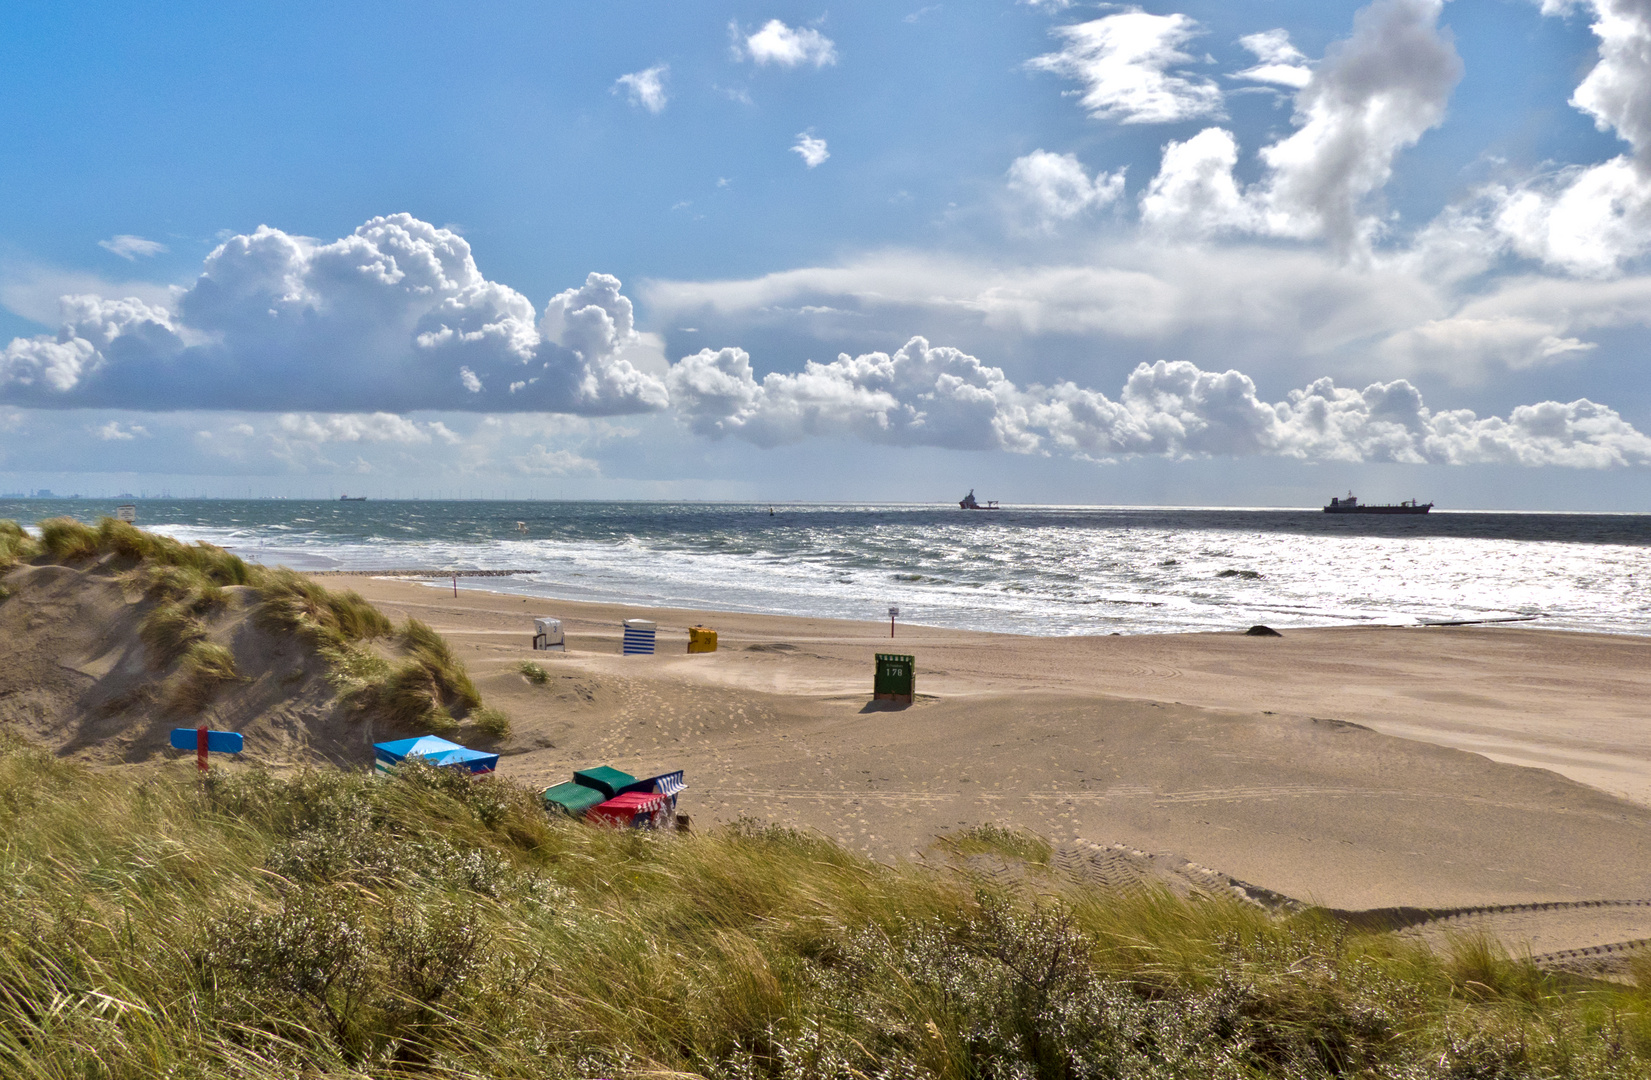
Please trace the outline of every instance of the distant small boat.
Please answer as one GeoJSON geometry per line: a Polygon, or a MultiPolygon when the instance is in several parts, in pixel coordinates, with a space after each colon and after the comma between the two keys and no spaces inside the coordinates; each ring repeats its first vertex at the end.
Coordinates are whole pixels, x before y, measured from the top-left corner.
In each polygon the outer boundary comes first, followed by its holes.
{"type": "Polygon", "coordinates": [[[367,497],[363,496],[352,497],[345,495],[340,495],[340,501],[342,502],[367,501],[367,497]]]}
{"type": "Polygon", "coordinates": [[[1359,503],[1356,497],[1350,492],[1346,498],[1332,498],[1330,503],[1322,508],[1325,513],[1338,514],[1427,514],[1432,508],[1434,503],[1418,504],[1414,499],[1396,504],[1367,505],[1359,503]]]}
{"type": "Polygon", "coordinates": [[[972,488],[969,492],[959,503],[960,508],[966,510],[996,510],[1000,509],[996,500],[990,500],[983,504],[977,501],[972,488]]]}

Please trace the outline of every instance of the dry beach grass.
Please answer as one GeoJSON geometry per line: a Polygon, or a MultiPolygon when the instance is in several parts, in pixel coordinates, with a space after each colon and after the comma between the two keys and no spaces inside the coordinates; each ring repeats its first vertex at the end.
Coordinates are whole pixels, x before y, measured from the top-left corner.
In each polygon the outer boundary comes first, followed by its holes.
{"type": "Polygon", "coordinates": [[[386,781],[335,770],[231,770],[197,781],[185,763],[100,771],[0,741],[0,824],[6,903],[0,907],[0,1074],[22,1078],[392,1077],[701,1076],[717,1078],[910,1076],[965,1077],[1226,1078],[1643,1076],[1651,1063],[1651,999],[1644,988],[1591,985],[1511,960],[1481,939],[1463,938],[1438,955],[1392,934],[1356,934],[1321,913],[1272,914],[1233,899],[1178,900],[1164,891],[1119,892],[1072,885],[1037,870],[1038,843],[994,828],[953,838],[961,852],[1022,861],[1028,872],[1011,883],[961,867],[948,872],[871,862],[819,836],[752,824],[685,836],[599,830],[545,817],[531,790],[413,764],[386,781]]]}

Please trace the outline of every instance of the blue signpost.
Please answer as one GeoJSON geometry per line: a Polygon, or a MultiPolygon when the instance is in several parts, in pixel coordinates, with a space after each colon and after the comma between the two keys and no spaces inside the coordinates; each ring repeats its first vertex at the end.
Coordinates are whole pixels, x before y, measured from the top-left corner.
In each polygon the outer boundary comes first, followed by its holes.
{"type": "Polygon", "coordinates": [[[194,729],[172,729],[170,736],[170,746],[182,750],[196,749],[198,768],[203,772],[208,769],[207,753],[211,752],[240,753],[243,748],[243,736],[239,733],[210,730],[204,726],[194,729]]]}

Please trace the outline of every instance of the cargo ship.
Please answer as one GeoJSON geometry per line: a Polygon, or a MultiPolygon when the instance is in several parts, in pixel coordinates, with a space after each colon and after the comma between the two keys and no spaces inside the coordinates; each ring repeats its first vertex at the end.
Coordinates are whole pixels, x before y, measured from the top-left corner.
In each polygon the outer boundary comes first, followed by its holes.
{"type": "Polygon", "coordinates": [[[1000,509],[996,501],[992,500],[982,504],[976,500],[973,489],[959,502],[960,508],[966,510],[996,510],[1000,509]]]}
{"type": "Polygon", "coordinates": [[[1368,505],[1359,503],[1356,497],[1350,492],[1346,498],[1333,497],[1330,503],[1322,508],[1324,513],[1337,514],[1427,514],[1432,508],[1434,503],[1418,504],[1414,499],[1396,504],[1368,505]]]}

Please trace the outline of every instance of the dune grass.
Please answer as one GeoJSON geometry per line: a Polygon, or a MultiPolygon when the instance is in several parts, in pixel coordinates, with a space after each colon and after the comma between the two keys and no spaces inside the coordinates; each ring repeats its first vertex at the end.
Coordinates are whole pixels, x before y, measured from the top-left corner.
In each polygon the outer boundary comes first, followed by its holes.
{"type": "Polygon", "coordinates": [[[327,662],[329,678],[349,708],[397,727],[439,734],[452,733],[468,718],[479,733],[497,739],[509,734],[509,720],[501,711],[486,708],[465,668],[438,633],[414,618],[399,627],[355,591],[335,592],[292,570],[252,565],[218,547],[204,543],[186,544],[107,517],[94,527],[65,516],[41,521],[37,541],[15,522],[0,522],[0,574],[25,560],[43,559],[70,565],[108,560],[108,569],[151,604],[140,626],[140,637],[149,648],[158,673],[176,672],[168,702],[174,710],[197,713],[207,706],[219,688],[239,677],[229,648],[210,641],[209,619],[229,605],[228,587],[247,586],[255,593],[254,620],[268,631],[297,636],[327,662]],[[385,658],[372,645],[387,640],[396,658],[385,658]]]}
{"type": "Polygon", "coordinates": [[[531,790],[410,762],[386,781],[342,772],[215,772],[200,781],[173,765],[93,773],[13,743],[0,749],[0,1075],[23,1078],[392,1077],[934,1077],[1437,1078],[1642,1077],[1651,1072],[1651,992],[1566,982],[1478,946],[1442,960],[1389,938],[1355,936],[1317,914],[1277,918],[1241,905],[1071,891],[1041,896],[950,873],[874,865],[818,837],[753,824],[686,836],[605,830],[548,819],[531,790]]]}
{"type": "Polygon", "coordinates": [[[26,532],[18,522],[6,520],[0,522],[0,572],[10,569],[23,560],[36,556],[39,552],[39,543],[26,532]]]}
{"type": "Polygon", "coordinates": [[[408,617],[393,637],[399,656],[393,660],[344,641],[322,650],[333,666],[333,680],[348,706],[398,727],[445,734],[458,730],[461,721],[470,720],[478,732],[497,739],[509,733],[509,719],[500,711],[487,708],[463,665],[453,654],[446,642],[425,623],[408,617]]]}
{"type": "Polygon", "coordinates": [[[499,739],[507,737],[511,730],[509,717],[500,710],[486,706],[471,711],[468,718],[478,732],[490,738],[499,739]]]}
{"type": "Polygon", "coordinates": [[[270,629],[297,634],[318,648],[335,647],[391,636],[394,630],[390,620],[354,591],[333,592],[304,576],[286,568],[261,569],[255,584],[262,598],[257,616],[270,629]]]}
{"type": "Polygon", "coordinates": [[[535,685],[545,685],[549,678],[549,673],[543,666],[532,661],[523,661],[518,664],[517,671],[535,685]]]}
{"type": "Polygon", "coordinates": [[[195,642],[183,653],[178,674],[172,684],[167,704],[184,715],[198,714],[206,709],[222,687],[240,680],[232,651],[223,645],[204,640],[195,642]]]}
{"type": "Polygon", "coordinates": [[[960,855],[993,854],[1012,860],[1018,860],[1032,866],[1048,866],[1053,854],[1053,848],[1047,839],[1020,828],[987,823],[964,829],[942,838],[942,843],[960,855]]]}

